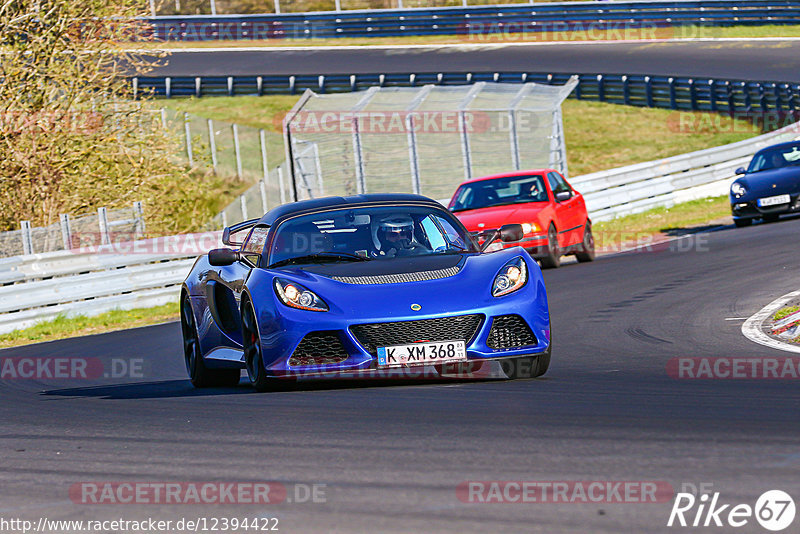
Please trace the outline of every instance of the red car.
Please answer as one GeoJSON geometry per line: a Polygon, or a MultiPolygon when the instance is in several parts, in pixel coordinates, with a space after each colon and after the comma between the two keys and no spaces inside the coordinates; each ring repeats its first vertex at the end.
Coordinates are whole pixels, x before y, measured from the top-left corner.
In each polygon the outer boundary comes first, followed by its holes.
{"type": "Polygon", "coordinates": [[[505,224],[517,223],[523,226],[524,238],[517,242],[495,242],[486,250],[493,250],[521,245],[545,267],[554,268],[559,266],[561,255],[574,254],[579,262],[593,261],[595,254],[591,224],[582,195],[571,187],[557,170],[549,169],[537,169],[494,175],[470,180],[461,184],[450,201],[449,208],[462,222],[469,231],[481,237],[481,233],[487,234],[505,224]]]}

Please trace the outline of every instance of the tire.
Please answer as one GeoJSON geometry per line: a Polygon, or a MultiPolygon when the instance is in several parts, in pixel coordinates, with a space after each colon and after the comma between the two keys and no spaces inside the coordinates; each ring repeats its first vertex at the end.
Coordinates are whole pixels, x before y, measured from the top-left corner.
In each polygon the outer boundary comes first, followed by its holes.
{"type": "Polygon", "coordinates": [[[555,226],[551,223],[548,229],[548,255],[540,259],[542,267],[547,268],[558,268],[560,265],[560,259],[561,253],[558,241],[558,235],[555,226]]]}
{"type": "Polygon", "coordinates": [[[734,219],[734,223],[737,228],[747,227],[748,226],[752,225],[753,221],[753,219],[749,218],[745,219],[734,219]]]}
{"type": "Polygon", "coordinates": [[[184,358],[188,375],[193,386],[197,388],[218,387],[234,387],[239,383],[240,375],[240,369],[211,369],[205,366],[203,358],[195,320],[188,295],[184,295],[181,304],[181,322],[183,338],[184,358]]]}
{"type": "Polygon", "coordinates": [[[264,363],[259,331],[254,309],[250,301],[243,301],[242,308],[243,344],[245,360],[245,365],[250,385],[258,392],[275,391],[291,386],[291,380],[274,378],[267,375],[264,363]]]}
{"type": "Polygon", "coordinates": [[[585,227],[581,251],[577,252],[575,255],[578,262],[592,262],[595,258],[595,244],[592,232],[591,222],[587,220],[585,226],[585,227]]]}

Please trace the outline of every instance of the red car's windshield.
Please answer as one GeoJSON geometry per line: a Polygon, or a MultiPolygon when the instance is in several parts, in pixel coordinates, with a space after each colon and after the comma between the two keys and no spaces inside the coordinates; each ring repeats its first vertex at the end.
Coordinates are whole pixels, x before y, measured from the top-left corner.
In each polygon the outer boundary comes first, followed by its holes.
{"type": "Polygon", "coordinates": [[[450,209],[454,212],[478,209],[493,206],[533,202],[548,202],[548,197],[542,174],[531,175],[511,176],[468,183],[463,185],[456,193],[455,200],[450,209]]]}

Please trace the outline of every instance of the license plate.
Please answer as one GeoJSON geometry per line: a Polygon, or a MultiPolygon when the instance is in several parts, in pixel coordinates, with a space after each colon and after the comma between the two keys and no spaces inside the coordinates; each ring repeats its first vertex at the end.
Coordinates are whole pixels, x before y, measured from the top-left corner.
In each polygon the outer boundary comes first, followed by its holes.
{"type": "Polygon", "coordinates": [[[762,207],[785,204],[790,202],[790,195],[786,194],[772,197],[762,198],[758,200],[758,206],[762,207]]]}
{"type": "Polygon", "coordinates": [[[377,348],[378,363],[379,367],[391,367],[454,362],[467,360],[465,342],[453,340],[438,342],[425,342],[403,345],[381,347],[377,348]]]}

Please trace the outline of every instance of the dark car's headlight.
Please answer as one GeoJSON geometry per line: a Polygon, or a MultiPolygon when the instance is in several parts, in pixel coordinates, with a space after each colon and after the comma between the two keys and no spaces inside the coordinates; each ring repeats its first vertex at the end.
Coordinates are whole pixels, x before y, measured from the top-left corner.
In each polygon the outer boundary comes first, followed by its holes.
{"type": "Polygon", "coordinates": [[[734,182],[731,186],[731,191],[732,195],[738,198],[745,195],[747,191],[746,187],[742,183],[738,182],[734,182]]]}
{"type": "Polygon", "coordinates": [[[518,257],[506,263],[497,275],[494,280],[492,288],[492,296],[499,297],[514,292],[524,286],[527,281],[528,275],[526,264],[522,257],[518,257]]]}
{"type": "Polygon", "coordinates": [[[276,278],[274,283],[276,293],[283,303],[291,307],[309,311],[318,311],[323,312],[329,310],[327,304],[319,297],[314,293],[298,283],[289,281],[284,279],[276,278]]]}

